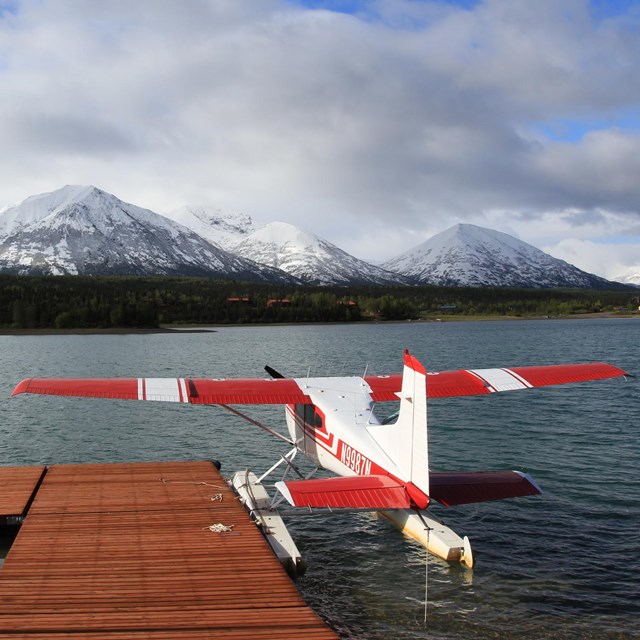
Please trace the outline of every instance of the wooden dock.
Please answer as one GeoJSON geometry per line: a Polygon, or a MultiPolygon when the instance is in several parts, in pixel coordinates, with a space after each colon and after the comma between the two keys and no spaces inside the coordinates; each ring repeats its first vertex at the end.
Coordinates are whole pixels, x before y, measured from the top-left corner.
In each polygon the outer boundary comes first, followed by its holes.
{"type": "Polygon", "coordinates": [[[9,519],[17,519],[23,517],[26,513],[39,484],[46,470],[44,465],[24,467],[0,467],[0,524],[6,524],[9,519]]]}
{"type": "Polygon", "coordinates": [[[0,639],[149,639],[160,640],[301,638],[334,640],[338,637],[305,603],[259,531],[211,462],[175,462],[56,466],[0,469],[3,494],[0,504],[0,517],[27,514],[0,571],[0,639]]]}

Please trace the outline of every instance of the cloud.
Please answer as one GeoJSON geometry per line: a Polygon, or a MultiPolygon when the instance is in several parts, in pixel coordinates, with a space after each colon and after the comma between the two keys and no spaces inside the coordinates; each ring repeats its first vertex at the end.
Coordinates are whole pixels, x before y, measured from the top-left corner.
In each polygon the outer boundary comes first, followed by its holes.
{"type": "Polygon", "coordinates": [[[563,199],[566,205],[581,206],[586,208],[597,207],[604,207],[619,211],[637,212],[640,201],[640,185],[637,179],[640,169],[640,135],[614,130],[599,131],[587,134],[578,144],[562,143],[549,144],[533,163],[533,167],[541,177],[553,190],[555,200],[559,205],[563,199]]]}
{"type": "Polygon", "coordinates": [[[555,257],[562,259],[590,273],[605,274],[610,279],[624,282],[629,275],[635,274],[636,278],[634,282],[638,283],[637,276],[640,271],[640,235],[633,240],[620,244],[613,244],[609,245],[588,240],[572,239],[563,240],[556,244],[545,248],[546,251],[555,257]]]}
{"type": "Polygon", "coordinates": [[[640,211],[639,162],[640,86],[636,77],[640,49],[638,4],[630,4],[626,13],[594,13],[587,0],[488,0],[476,3],[392,2],[342,3],[342,12],[314,9],[283,0],[193,0],[183,4],[167,0],[97,3],[87,0],[19,0],[0,16],[0,170],[4,178],[0,201],[7,203],[69,183],[93,183],[139,205],[165,212],[190,201],[244,210],[259,220],[284,219],[319,234],[362,258],[388,257],[459,221],[501,221],[527,241],[532,219],[551,232],[606,227],[594,220],[637,220],[640,211]],[[584,123],[584,131],[568,140],[557,134],[559,122],[584,123]]]}

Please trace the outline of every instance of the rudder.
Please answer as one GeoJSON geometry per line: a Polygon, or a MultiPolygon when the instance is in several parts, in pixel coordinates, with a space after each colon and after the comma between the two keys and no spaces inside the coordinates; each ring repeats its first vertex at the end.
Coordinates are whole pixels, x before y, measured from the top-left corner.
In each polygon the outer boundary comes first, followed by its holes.
{"type": "Polygon", "coordinates": [[[418,360],[405,349],[403,375],[401,391],[397,394],[400,400],[400,409],[398,418],[395,424],[372,428],[370,432],[397,466],[406,474],[405,478],[428,496],[429,494],[428,436],[427,431],[427,411],[426,370],[418,360]]]}

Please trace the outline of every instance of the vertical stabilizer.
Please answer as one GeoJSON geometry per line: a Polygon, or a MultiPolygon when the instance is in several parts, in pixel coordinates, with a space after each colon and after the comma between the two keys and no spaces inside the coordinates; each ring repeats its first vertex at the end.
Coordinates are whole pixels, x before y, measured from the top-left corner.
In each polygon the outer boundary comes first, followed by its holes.
{"type": "Polygon", "coordinates": [[[426,372],[420,361],[405,350],[402,388],[398,395],[400,399],[399,417],[395,424],[369,428],[371,434],[401,471],[404,479],[409,481],[429,496],[429,482],[427,414],[426,372]]]}

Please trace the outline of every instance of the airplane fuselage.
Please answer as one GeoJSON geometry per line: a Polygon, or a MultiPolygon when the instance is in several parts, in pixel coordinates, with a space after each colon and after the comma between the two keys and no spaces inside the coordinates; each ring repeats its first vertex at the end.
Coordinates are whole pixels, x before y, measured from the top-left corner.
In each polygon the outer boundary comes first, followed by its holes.
{"type": "MultiPolygon", "coordinates": [[[[315,465],[328,470],[340,476],[380,475],[389,476],[411,486],[410,480],[373,437],[376,429],[383,426],[373,410],[374,406],[367,383],[362,378],[347,377],[333,380],[329,388],[326,378],[305,380],[304,392],[311,397],[315,404],[286,405],[285,410],[286,420],[290,436],[300,451],[315,465]]],[[[417,503],[425,506],[429,498],[418,490],[417,503]]]]}
{"type": "Polygon", "coordinates": [[[371,459],[367,444],[361,434],[353,433],[364,428],[353,425],[340,425],[339,420],[331,421],[314,405],[288,405],[285,410],[290,436],[300,451],[315,465],[341,475],[368,475],[381,472],[381,467],[371,459]]]}

